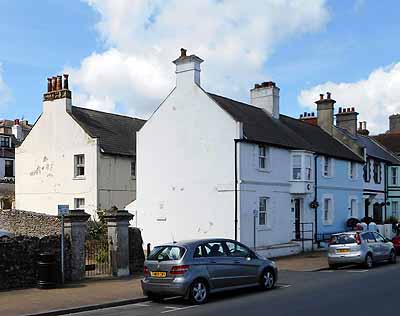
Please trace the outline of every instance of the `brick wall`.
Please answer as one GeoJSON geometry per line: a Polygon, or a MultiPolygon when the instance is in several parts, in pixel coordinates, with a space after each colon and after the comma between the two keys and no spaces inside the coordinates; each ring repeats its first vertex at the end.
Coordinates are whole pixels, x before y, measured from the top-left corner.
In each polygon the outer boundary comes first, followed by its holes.
{"type": "MultiPolygon", "coordinates": [[[[56,255],[57,277],[59,283],[61,279],[60,240],[60,236],[47,236],[42,238],[26,236],[18,236],[12,238],[4,237],[0,238],[0,290],[32,287],[36,286],[37,278],[37,262],[39,258],[39,254],[43,252],[51,252],[56,255]]],[[[71,276],[71,248],[69,239],[65,240],[65,279],[69,280],[71,276]]]]}
{"type": "Polygon", "coordinates": [[[61,227],[60,220],[55,216],[39,213],[26,211],[16,210],[0,210],[0,229],[8,231],[16,235],[20,235],[42,237],[61,233],[61,227]]]}

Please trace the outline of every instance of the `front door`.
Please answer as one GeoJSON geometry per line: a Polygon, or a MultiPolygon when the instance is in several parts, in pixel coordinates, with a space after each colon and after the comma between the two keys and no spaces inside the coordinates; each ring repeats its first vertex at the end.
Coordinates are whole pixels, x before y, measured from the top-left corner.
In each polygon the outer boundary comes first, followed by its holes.
{"type": "Polygon", "coordinates": [[[378,224],[382,224],[382,205],[378,204],[380,203],[375,203],[373,206],[373,218],[374,222],[378,224]]]}
{"type": "Polygon", "coordinates": [[[299,199],[294,199],[294,205],[295,223],[295,238],[296,240],[300,240],[301,238],[301,200],[299,199]]]}

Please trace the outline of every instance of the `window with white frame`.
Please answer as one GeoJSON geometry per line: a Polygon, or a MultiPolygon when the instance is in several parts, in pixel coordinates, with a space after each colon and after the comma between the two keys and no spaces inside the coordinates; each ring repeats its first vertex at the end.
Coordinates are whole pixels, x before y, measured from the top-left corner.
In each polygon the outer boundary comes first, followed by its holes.
{"type": "Polygon", "coordinates": [[[75,167],[74,168],[74,176],[77,177],[83,177],[85,174],[85,156],[82,154],[78,155],[75,155],[74,158],[75,167]]]}
{"type": "Polygon", "coordinates": [[[364,175],[363,175],[365,183],[366,182],[370,182],[371,174],[370,170],[371,168],[371,161],[368,157],[367,160],[364,166],[364,175]]]}
{"type": "Polygon", "coordinates": [[[312,157],[310,155],[306,155],[304,156],[305,162],[305,179],[308,180],[312,180],[312,157]]]}
{"type": "Polygon", "coordinates": [[[330,157],[323,157],[323,176],[326,177],[332,177],[333,175],[333,159],[330,157]]]}
{"type": "Polygon", "coordinates": [[[349,205],[349,218],[358,218],[358,210],[357,199],[355,198],[350,198],[349,205]]]}
{"type": "Polygon", "coordinates": [[[0,147],[4,147],[9,148],[10,146],[10,137],[5,136],[1,136],[0,139],[0,147]]]}
{"type": "Polygon", "coordinates": [[[349,161],[349,178],[352,179],[356,179],[357,177],[357,165],[356,163],[351,161],[350,163],[349,161]]]}
{"type": "Polygon", "coordinates": [[[295,180],[301,180],[302,178],[302,156],[299,154],[296,154],[292,155],[292,179],[295,180]]]}
{"type": "Polygon", "coordinates": [[[75,197],[74,202],[75,209],[79,210],[83,210],[85,207],[85,199],[83,198],[76,198],[75,197]]]}
{"type": "Polygon", "coordinates": [[[391,202],[392,208],[392,216],[398,218],[399,212],[398,214],[399,209],[399,205],[398,201],[393,201],[391,202]]]}
{"type": "Polygon", "coordinates": [[[391,185],[397,185],[398,183],[398,174],[397,170],[398,171],[397,167],[391,167],[391,185]]]}
{"type": "Polygon", "coordinates": [[[376,184],[380,184],[381,182],[382,177],[381,172],[381,163],[378,161],[374,161],[373,168],[373,175],[374,181],[376,184]]]}
{"type": "Polygon", "coordinates": [[[333,215],[333,201],[331,197],[325,197],[323,200],[323,221],[325,225],[331,224],[332,223],[333,215]]]}
{"type": "Polygon", "coordinates": [[[258,165],[259,169],[261,169],[266,170],[268,167],[268,158],[269,160],[268,153],[268,149],[267,147],[263,145],[259,145],[258,148],[258,153],[259,151],[258,158],[258,165]]]}
{"type": "Polygon", "coordinates": [[[268,224],[268,206],[269,198],[265,197],[260,197],[259,200],[259,208],[258,219],[258,223],[260,226],[264,226],[268,224]]]}

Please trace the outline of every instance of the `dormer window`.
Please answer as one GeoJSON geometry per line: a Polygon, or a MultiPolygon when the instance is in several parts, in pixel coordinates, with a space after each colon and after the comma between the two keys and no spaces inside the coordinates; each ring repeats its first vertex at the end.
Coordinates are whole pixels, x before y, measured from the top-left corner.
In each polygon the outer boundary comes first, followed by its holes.
{"type": "Polygon", "coordinates": [[[1,136],[0,139],[0,147],[5,148],[9,148],[10,146],[10,137],[5,136],[1,136]]]}

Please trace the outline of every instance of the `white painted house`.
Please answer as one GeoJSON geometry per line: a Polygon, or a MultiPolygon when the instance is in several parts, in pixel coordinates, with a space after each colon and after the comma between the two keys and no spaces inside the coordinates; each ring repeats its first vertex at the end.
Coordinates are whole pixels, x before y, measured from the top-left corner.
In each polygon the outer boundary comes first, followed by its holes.
{"type": "MultiPolygon", "coordinates": [[[[315,158],[321,165],[321,159],[326,156],[345,162],[352,161],[359,164],[363,162],[361,158],[328,134],[322,128],[279,114],[279,89],[272,81],[257,85],[251,91],[251,105],[206,92],[200,86],[200,65],[203,61],[195,55],[188,56],[183,48],[180,57],[174,61],[176,65],[176,86],[137,134],[137,153],[138,175],[137,199],[135,204],[137,226],[143,230],[144,243],[156,244],[184,239],[212,237],[236,238],[250,246],[256,245],[257,249],[271,249],[276,245],[281,245],[287,253],[294,252],[292,240],[299,236],[300,222],[314,222],[316,212],[309,205],[315,198],[315,158]]],[[[318,116],[324,119],[323,106],[318,116]]]]}
{"type": "Polygon", "coordinates": [[[69,209],[82,209],[93,215],[99,209],[108,209],[114,206],[122,208],[136,198],[136,132],[145,122],[139,119],[72,106],[71,92],[68,88],[68,76],[64,75],[64,87],[61,85],[61,75],[48,80],[48,92],[44,94],[43,103],[43,112],[24,141],[16,150],[16,209],[35,211],[51,214],[57,214],[58,205],[69,205],[69,209]]]}

